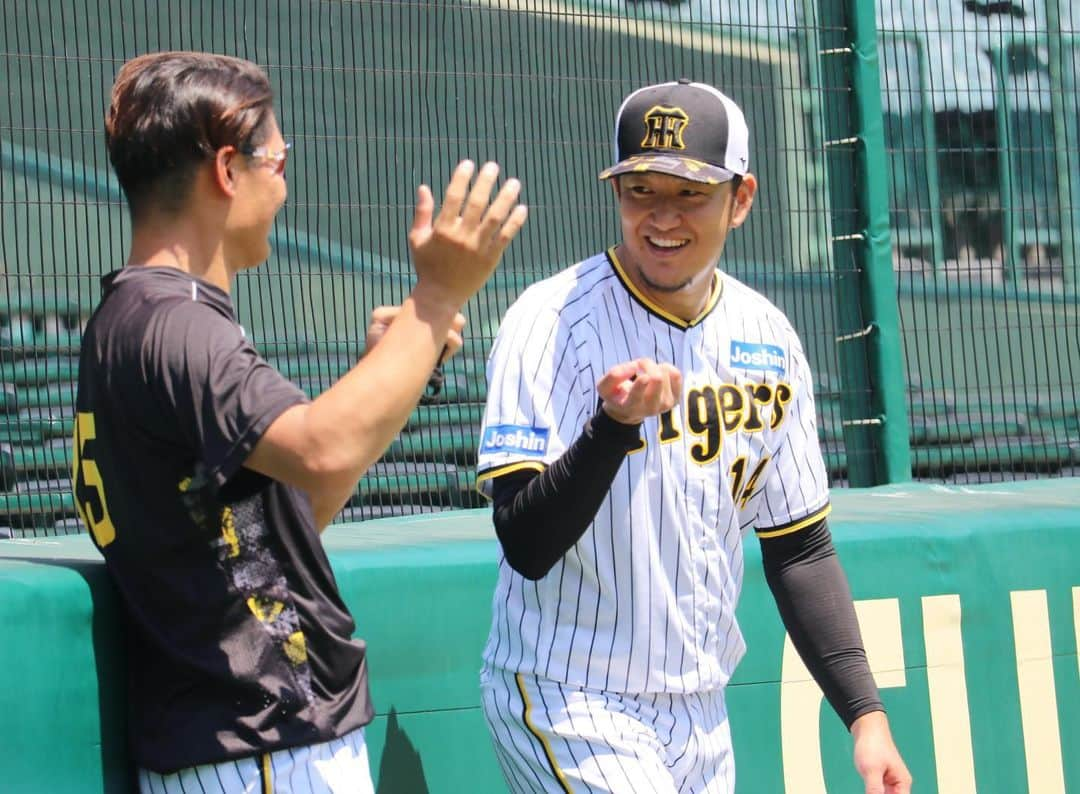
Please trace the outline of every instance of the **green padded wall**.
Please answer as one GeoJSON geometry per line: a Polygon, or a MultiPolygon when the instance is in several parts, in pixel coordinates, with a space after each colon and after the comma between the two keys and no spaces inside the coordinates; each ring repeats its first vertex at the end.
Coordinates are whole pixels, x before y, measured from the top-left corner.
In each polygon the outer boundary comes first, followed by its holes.
{"type": "MultiPolygon", "coordinates": [[[[901,747],[922,793],[1059,794],[1080,788],[1080,759],[1069,749],[1080,746],[1080,669],[1077,652],[1080,612],[1080,479],[956,487],[916,484],[834,492],[833,536],[852,583],[869,656],[901,747]]],[[[369,645],[372,685],[378,716],[367,733],[379,793],[505,792],[479,709],[477,680],[498,556],[486,509],[336,526],[326,532],[326,543],[342,590],[369,645]]],[[[0,542],[0,634],[8,642],[0,698],[0,789],[7,792],[120,792],[124,788],[123,663],[113,597],[96,552],[84,536],[0,542]]],[[[738,769],[737,794],[845,794],[862,790],[850,765],[850,739],[791,655],[761,573],[757,543],[748,539],[746,584],[739,614],[750,648],[728,691],[738,769]]]]}

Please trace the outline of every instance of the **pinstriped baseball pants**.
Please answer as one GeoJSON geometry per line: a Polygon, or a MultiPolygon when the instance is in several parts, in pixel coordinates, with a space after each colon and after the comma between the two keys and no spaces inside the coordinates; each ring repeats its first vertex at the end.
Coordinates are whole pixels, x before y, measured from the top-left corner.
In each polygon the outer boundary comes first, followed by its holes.
{"type": "Polygon", "coordinates": [[[327,742],[280,750],[256,756],[188,768],[165,776],[142,768],[137,771],[141,794],[374,794],[364,736],[362,728],[327,742]]]}
{"type": "Polygon", "coordinates": [[[728,719],[722,690],[687,694],[652,693],[632,694],[589,690],[537,677],[496,669],[485,669],[482,678],[482,705],[503,773],[513,794],[541,792],[545,794],[733,794],[735,773],[728,719]]]}

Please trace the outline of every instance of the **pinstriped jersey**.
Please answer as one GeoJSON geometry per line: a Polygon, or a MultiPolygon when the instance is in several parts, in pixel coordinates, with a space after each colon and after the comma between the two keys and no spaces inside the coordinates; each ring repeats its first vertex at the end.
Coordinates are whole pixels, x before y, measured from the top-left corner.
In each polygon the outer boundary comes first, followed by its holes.
{"type": "Polygon", "coordinates": [[[484,653],[485,665],[538,675],[577,686],[621,692],[693,692],[725,686],[746,647],[734,613],[743,579],[742,533],[753,527],[762,538],[795,532],[825,516],[829,509],[827,477],[818,442],[810,371],[797,334],[780,310],[736,279],[717,271],[710,300],[700,316],[687,323],[653,303],[632,285],[612,248],[527,289],[506,313],[488,361],[488,393],[478,460],[478,486],[490,497],[493,478],[522,469],[541,471],[565,452],[599,404],[596,383],[612,365],[643,357],[673,364],[683,373],[683,394],[673,410],[643,421],[640,446],[627,455],[595,517],[581,538],[540,581],[528,581],[501,559],[493,607],[493,623],[484,653]]]}

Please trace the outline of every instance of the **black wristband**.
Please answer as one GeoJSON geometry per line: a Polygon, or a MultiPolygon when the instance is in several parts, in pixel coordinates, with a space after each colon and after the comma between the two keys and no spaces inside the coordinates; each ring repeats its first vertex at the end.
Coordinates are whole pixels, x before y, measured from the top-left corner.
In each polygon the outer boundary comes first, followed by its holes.
{"type": "Polygon", "coordinates": [[[642,423],[628,424],[620,422],[609,415],[600,407],[587,423],[583,434],[591,434],[598,441],[609,441],[622,444],[627,452],[640,444],[640,431],[642,423]]]}

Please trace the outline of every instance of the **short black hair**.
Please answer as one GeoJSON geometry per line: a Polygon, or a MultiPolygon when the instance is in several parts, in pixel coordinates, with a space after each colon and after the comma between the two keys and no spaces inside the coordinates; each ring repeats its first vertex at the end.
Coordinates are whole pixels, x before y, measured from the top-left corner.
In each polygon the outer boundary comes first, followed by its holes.
{"type": "Polygon", "coordinates": [[[273,114],[273,92],[266,73],[251,61],[210,53],[173,51],[144,54],[125,63],[116,76],[105,126],[110,161],[126,197],[134,220],[149,203],[167,209],[177,209],[187,201],[197,165],[228,144],[243,148],[251,146],[273,114]]]}

